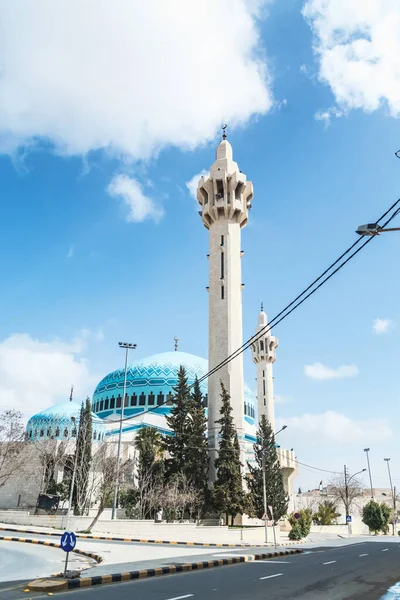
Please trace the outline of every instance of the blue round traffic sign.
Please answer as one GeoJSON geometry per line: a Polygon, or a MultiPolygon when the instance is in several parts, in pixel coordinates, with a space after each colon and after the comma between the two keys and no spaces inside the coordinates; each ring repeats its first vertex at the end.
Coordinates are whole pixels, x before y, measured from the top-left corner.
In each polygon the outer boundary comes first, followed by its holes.
{"type": "Polygon", "coordinates": [[[64,552],[70,552],[75,548],[76,544],[76,535],[72,532],[64,532],[61,538],[61,547],[64,552]]]}

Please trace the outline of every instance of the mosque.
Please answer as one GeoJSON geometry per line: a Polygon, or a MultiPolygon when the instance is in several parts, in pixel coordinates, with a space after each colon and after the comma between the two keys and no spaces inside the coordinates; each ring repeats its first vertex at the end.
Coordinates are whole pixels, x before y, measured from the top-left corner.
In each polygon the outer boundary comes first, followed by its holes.
{"type": "MultiPolygon", "coordinates": [[[[122,408],[125,369],[121,368],[106,375],[97,386],[92,396],[93,424],[93,441],[117,442],[122,415],[122,446],[131,447],[136,433],[143,427],[156,428],[162,435],[171,435],[165,420],[173,403],[173,388],[177,384],[179,366],[185,367],[189,385],[217,367],[215,371],[200,383],[208,416],[208,437],[211,456],[215,455],[218,445],[218,420],[221,405],[220,394],[220,380],[231,395],[232,413],[240,442],[242,463],[252,462],[258,419],[265,413],[275,431],[275,418],[272,366],[276,359],[277,340],[268,330],[267,318],[262,306],[251,348],[257,374],[257,397],[243,379],[243,354],[234,354],[243,345],[242,322],[242,298],[241,261],[244,254],[241,247],[241,229],[246,226],[253,196],[253,186],[233,160],[233,152],[224,132],[222,140],[217,147],[216,158],[208,174],[199,180],[197,194],[202,222],[209,233],[209,282],[207,288],[209,299],[209,343],[208,360],[179,350],[175,339],[175,351],[161,353],[137,360],[128,366],[126,372],[126,397],[122,408]],[[232,361],[225,360],[233,355],[232,361]]],[[[76,436],[76,425],[79,420],[80,404],[71,401],[47,409],[31,417],[27,425],[27,440],[52,438],[60,440],[76,436]]],[[[279,453],[287,493],[292,496],[292,482],[297,470],[293,451],[280,448],[279,453]]],[[[215,479],[214,467],[210,467],[210,480],[215,479]]]]}

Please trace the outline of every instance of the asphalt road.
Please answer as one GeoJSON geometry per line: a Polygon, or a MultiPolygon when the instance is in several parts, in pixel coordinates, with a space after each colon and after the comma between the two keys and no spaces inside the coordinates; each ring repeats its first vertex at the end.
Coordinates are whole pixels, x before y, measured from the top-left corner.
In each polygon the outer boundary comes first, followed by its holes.
{"type": "MultiPolygon", "coordinates": [[[[390,587],[400,580],[400,542],[389,541],[381,543],[368,542],[336,548],[322,548],[301,554],[264,562],[259,561],[218,568],[149,579],[120,584],[106,585],[57,594],[58,600],[108,600],[112,596],[118,596],[118,600],[185,600],[191,598],[195,600],[209,600],[213,598],[220,600],[289,600],[293,599],[312,600],[377,600],[383,598],[390,587]]],[[[19,600],[26,596],[20,590],[1,595],[2,599],[19,600]]],[[[33,598],[40,596],[32,593],[28,597],[33,598]]]]}

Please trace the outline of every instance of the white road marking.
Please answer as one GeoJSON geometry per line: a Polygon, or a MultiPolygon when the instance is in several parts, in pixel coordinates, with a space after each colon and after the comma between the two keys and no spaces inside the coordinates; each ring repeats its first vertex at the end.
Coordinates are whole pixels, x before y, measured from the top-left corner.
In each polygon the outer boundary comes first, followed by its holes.
{"type": "Polygon", "coordinates": [[[359,557],[369,556],[368,555],[368,554],[360,554],[359,557]]]}
{"type": "Polygon", "coordinates": [[[324,562],[323,565],[327,565],[332,564],[338,562],[336,560],[332,561],[324,562]]]}
{"type": "Polygon", "coordinates": [[[383,549],[382,552],[388,551],[390,549],[387,548],[385,549],[383,549]]]}
{"type": "Polygon", "coordinates": [[[193,594],[188,594],[186,595],[185,595],[177,597],[166,599],[169,600],[182,600],[188,598],[193,597],[193,594]]]}
{"type": "Polygon", "coordinates": [[[258,561],[254,561],[252,564],[266,563],[267,564],[290,564],[290,561],[283,561],[265,560],[256,560],[258,561]]]}
{"type": "Polygon", "coordinates": [[[260,580],[266,580],[264,579],[274,578],[280,576],[284,575],[282,574],[284,573],[280,573],[272,575],[269,576],[261,577],[260,580]]]}

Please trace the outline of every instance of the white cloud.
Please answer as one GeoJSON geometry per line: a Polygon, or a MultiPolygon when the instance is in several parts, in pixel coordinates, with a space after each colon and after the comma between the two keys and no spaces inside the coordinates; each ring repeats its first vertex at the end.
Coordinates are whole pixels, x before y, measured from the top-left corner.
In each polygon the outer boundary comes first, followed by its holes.
{"type": "Polygon", "coordinates": [[[189,192],[192,197],[196,202],[197,204],[197,187],[199,179],[209,173],[207,170],[202,170],[202,171],[196,174],[188,181],[185,184],[189,192]]]}
{"type": "Polygon", "coordinates": [[[392,432],[386,419],[380,419],[354,420],[341,413],[333,411],[326,411],[325,413],[317,414],[305,414],[295,417],[287,417],[281,422],[288,426],[288,432],[292,445],[303,441],[304,442],[315,444],[327,443],[342,444],[356,444],[385,442],[392,436],[392,432]]]}
{"type": "Polygon", "coordinates": [[[276,395],[274,397],[275,404],[283,404],[290,403],[294,401],[294,399],[292,396],[288,396],[276,395]]]}
{"type": "Polygon", "coordinates": [[[353,365],[346,365],[340,366],[336,368],[330,368],[326,366],[321,363],[315,363],[311,365],[305,365],[304,372],[306,376],[312,379],[323,380],[343,378],[348,378],[357,376],[359,373],[357,366],[353,365]]]}
{"type": "Polygon", "coordinates": [[[18,147],[34,144],[39,138],[51,143],[60,154],[83,155],[93,150],[104,149],[131,159],[146,159],[161,149],[170,145],[190,149],[213,138],[223,121],[233,127],[245,123],[253,115],[266,113],[272,106],[269,72],[258,32],[258,20],[268,15],[264,9],[270,0],[204,0],[194,5],[186,0],[153,0],[149,2],[137,2],[106,0],[37,0],[33,2],[0,0],[0,150],[11,152],[18,147]]]}
{"type": "Polygon", "coordinates": [[[157,222],[164,214],[162,207],[158,206],[148,197],[144,195],[141,185],[137,180],[122,174],[114,176],[107,189],[108,193],[114,197],[121,197],[127,206],[128,210],[126,218],[127,222],[141,222],[149,218],[157,222]]]}
{"type": "Polygon", "coordinates": [[[393,329],[394,325],[393,321],[389,319],[380,319],[378,318],[374,320],[373,325],[373,332],[378,335],[387,333],[389,332],[393,329]]]}
{"type": "Polygon", "coordinates": [[[69,248],[66,256],[68,260],[69,259],[72,258],[72,257],[74,253],[74,247],[72,244],[69,248]]]}
{"type": "Polygon", "coordinates": [[[319,62],[319,79],[330,86],[340,110],[340,116],[352,109],[362,109],[366,111],[373,111],[384,105],[388,107],[389,113],[393,116],[400,116],[400,64],[398,58],[400,54],[400,4],[398,0],[307,0],[304,5],[303,14],[310,24],[314,34],[314,50],[319,62]]]}
{"type": "Polygon", "coordinates": [[[87,362],[81,355],[87,346],[88,340],[94,335],[89,330],[84,330],[69,343],[58,339],[48,342],[37,340],[26,334],[13,334],[0,343],[0,404],[1,408],[12,407],[28,415],[58,402],[66,401],[70,392],[70,385],[74,384],[75,396],[80,400],[84,399],[85,395],[91,393],[98,378],[93,376],[89,371],[87,362]]]}

